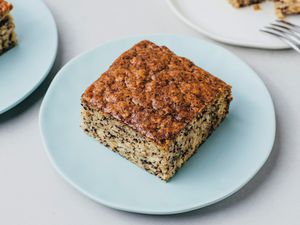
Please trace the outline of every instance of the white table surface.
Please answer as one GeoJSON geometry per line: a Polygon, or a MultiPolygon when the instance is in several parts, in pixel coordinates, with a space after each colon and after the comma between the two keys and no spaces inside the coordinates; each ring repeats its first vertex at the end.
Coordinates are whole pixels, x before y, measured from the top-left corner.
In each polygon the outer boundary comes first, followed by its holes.
{"type": "Polygon", "coordinates": [[[300,56],[291,50],[277,51],[270,51],[221,45],[235,53],[254,68],[265,82],[270,91],[274,101],[277,115],[277,139],[272,153],[267,163],[254,179],[240,191],[224,201],[197,211],[174,216],[150,216],[121,212],[98,204],[80,194],[65,182],[55,171],[50,164],[43,148],[39,132],[38,117],[41,101],[52,77],[70,59],[83,51],[90,49],[102,42],[126,36],[143,34],[164,33],[177,33],[190,35],[206,39],[183,24],[172,14],[164,0],[44,0],[52,11],[57,23],[59,31],[60,43],[56,64],[46,82],[25,101],[0,117],[0,225],[45,225],[62,224],[66,225],[123,224],[133,225],[196,224],[206,225],[210,224],[251,225],[256,224],[289,225],[300,224],[300,99],[300,56]]]}

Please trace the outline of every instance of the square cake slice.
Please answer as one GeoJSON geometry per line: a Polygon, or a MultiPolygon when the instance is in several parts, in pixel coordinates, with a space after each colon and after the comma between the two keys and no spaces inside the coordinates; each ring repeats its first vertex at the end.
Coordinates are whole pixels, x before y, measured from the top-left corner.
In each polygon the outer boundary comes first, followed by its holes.
{"type": "Polygon", "coordinates": [[[277,16],[281,19],[285,19],[283,18],[287,15],[295,14],[299,14],[300,12],[300,0],[275,0],[275,4],[277,16]]]}
{"type": "Polygon", "coordinates": [[[187,59],[176,55],[165,46],[159,46],[146,40],[138,43],[117,58],[105,73],[86,89],[81,98],[82,110],[82,127],[85,132],[99,141],[112,150],[149,172],[165,180],[169,180],[182,165],[196,152],[198,148],[224,119],[228,112],[231,99],[231,87],[224,82],[197,66],[187,59]]]}
{"type": "Polygon", "coordinates": [[[16,37],[15,30],[14,32],[15,27],[12,16],[10,14],[11,9],[12,11],[13,6],[9,3],[4,0],[0,0],[0,55],[16,45],[17,42],[16,37]]]}
{"type": "Polygon", "coordinates": [[[264,1],[266,0],[229,0],[229,1],[234,7],[239,8],[246,6],[247,6],[263,2],[264,1]]]}

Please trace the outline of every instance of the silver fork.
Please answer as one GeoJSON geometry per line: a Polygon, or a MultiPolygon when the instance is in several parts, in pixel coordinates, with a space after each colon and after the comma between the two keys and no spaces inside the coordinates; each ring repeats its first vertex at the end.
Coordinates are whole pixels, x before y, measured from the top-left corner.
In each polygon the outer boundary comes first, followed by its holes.
{"type": "Polygon", "coordinates": [[[286,21],[277,20],[273,23],[272,23],[268,26],[267,26],[260,30],[261,31],[272,35],[279,38],[290,46],[299,53],[300,53],[300,26],[291,23],[286,21]]]}

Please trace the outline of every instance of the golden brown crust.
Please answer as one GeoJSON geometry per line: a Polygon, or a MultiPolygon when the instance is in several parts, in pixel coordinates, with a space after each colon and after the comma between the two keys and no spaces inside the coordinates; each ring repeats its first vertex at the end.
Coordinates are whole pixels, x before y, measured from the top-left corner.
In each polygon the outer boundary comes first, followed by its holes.
{"type": "Polygon", "coordinates": [[[0,19],[1,19],[11,11],[13,7],[12,4],[9,3],[4,0],[0,0],[0,19]]]}
{"type": "Polygon", "coordinates": [[[197,66],[187,59],[176,55],[164,46],[160,47],[149,41],[141,41],[119,57],[115,61],[105,73],[89,87],[86,90],[82,96],[82,101],[94,109],[110,115],[126,124],[143,135],[159,144],[165,144],[178,135],[183,128],[194,118],[205,109],[206,105],[212,101],[221,93],[225,91],[230,91],[230,86],[197,66]]]}

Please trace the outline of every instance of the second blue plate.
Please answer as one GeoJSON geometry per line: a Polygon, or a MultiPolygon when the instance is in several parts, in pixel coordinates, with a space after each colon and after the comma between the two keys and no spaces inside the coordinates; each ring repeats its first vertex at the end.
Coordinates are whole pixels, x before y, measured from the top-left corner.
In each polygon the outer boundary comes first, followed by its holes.
{"type": "Polygon", "coordinates": [[[10,0],[14,7],[12,13],[15,22],[18,41],[18,45],[12,49],[0,56],[0,114],[4,113],[22,101],[35,90],[46,77],[54,62],[56,56],[58,43],[57,31],[55,22],[49,10],[41,0],[28,0],[24,1],[20,0],[10,0]]]}

